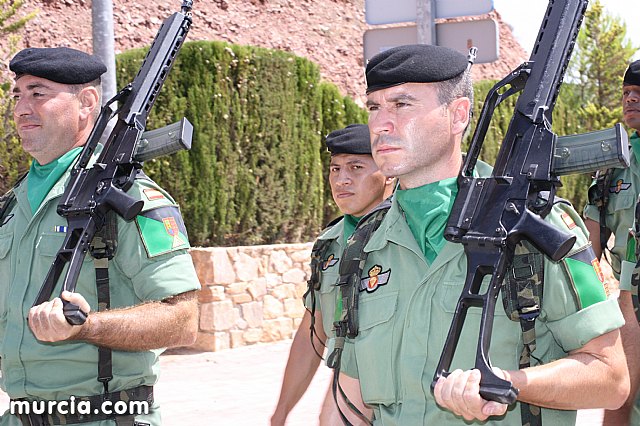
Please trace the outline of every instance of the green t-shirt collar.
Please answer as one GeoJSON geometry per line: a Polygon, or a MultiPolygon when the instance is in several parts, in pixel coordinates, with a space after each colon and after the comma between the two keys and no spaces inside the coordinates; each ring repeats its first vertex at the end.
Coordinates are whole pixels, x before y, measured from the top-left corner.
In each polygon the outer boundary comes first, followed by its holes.
{"type": "Polygon", "coordinates": [[[345,214],[343,222],[344,223],[343,228],[343,241],[345,245],[348,239],[353,233],[361,217],[356,217],[351,215],[345,214]]]}
{"type": "Polygon", "coordinates": [[[55,160],[45,165],[40,165],[37,160],[33,159],[27,179],[27,196],[32,214],[36,212],[48,194],[56,183],[62,176],[80,153],[83,147],[76,147],[55,160]]]}
{"type": "Polygon", "coordinates": [[[456,176],[415,188],[404,190],[398,189],[396,193],[397,201],[404,214],[410,230],[428,262],[432,264],[438,254],[445,244],[444,232],[458,189],[456,176]]]}

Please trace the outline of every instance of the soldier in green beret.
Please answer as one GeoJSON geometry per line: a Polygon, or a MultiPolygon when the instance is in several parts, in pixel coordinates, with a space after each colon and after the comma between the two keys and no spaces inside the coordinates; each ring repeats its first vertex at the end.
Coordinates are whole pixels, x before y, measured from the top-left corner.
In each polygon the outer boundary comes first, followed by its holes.
{"type": "Polygon", "coordinates": [[[157,380],[161,348],[192,344],[197,334],[197,291],[199,284],[188,249],[189,243],[178,207],[168,193],[144,176],[136,179],[128,194],[144,202],[142,212],[130,223],[115,215],[107,231],[91,244],[116,251],[111,259],[87,256],[82,266],[75,293],[64,292],[61,297],[79,306],[89,316],[83,325],[70,325],[65,318],[61,299],[57,297],[38,306],[32,307],[49,269],[66,236],[68,222],[55,211],[69,179],[71,167],[87,140],[99,113],[101,102],[100,78],[107,68],[95,57],[74,49],[61,48],[31,48],[20,51],[10,62],[10,68],[15,74],[13,115],[23,149],[33,157],[29,172],[2,200],[0,224],[0,326],[1,386],[11,399],[10,409],[0,419],[0,425],[151,425],[161,425],[159,407],[153,397],[153,386],[157,380]]]}
{"type": "Polygon", "coordinates": [[[621,332],[631,380],[631,393],[625,405],[619,410],[605,412],[604,425],[615,425],[628,424],[630,417],[633,425],[640,425],[640,409],[636,400],[640,379],[640,327],[633,302],[637,305],[639,274],[636,265],[638,261],[637,242],[634,235],[636,225],[634,218],[640,192],[640,165],[638,159],[640,155],[640,59],[629,65],[623,77],[622,94],[623,119],[628,128],[633,132],[630,138],[631,161],[629,168],[608,170],[601,178],[594,181],[590,190],[590,199],[584,211],[585,220],[596,254],[600,257],[603,247],[607,250],[615,278],[619,280],[619,303],[625,319],[625,324],[621,332]],[[606,248],[607,239],[612,232],[615,238],[612,249],[606,248]]]}
{"type": "MultiPolygon", "coordinates": [[[[339,264],[347,238],[351,235],[360,218],[377,206],[392,194],[395,179],[382,176],[371,156],[370,138],[368,125],[352,124],[343,129],[332,132],[326,137],[327,148],[331,155],[329,170],[329,181],[334,201],[344,216],[333,222],[321,233],[315,246],[317,252],[311,255],[317,259],[312,262],[312,277],[309,282],[310,288],[305,299],[306,310],[292,344],[284,376],[279,400],[271,420],[271,425],[284,425],[289,413],[307,389],[319,365],[325,344],[332,339],[335,303],[337,290],[335,284],[338,277],[339,264]]],[[[357,381],[341,374],[340,385],[353,403],[366,412],[363,406],[357,381]]],[[[331,391],[327,393],[320,416],[320,424],[333,424],[339,420],[331,391]]],[[[358,419],[353,415],[350,420],[354,422],[358,419]]],[[[343,412],[347,412],[346,407],[341,407],[343,412]]]]}
{"type": "MultiPolygon", "coordinates": [[[[373,425],[394,425],[520,424],[530,412],[520,410],[525,402],[535,417],[540,412],[545,425],[575,425],[577,408],[619,408],[628,394],[629,382],[618,328],[624,323],[616,298],[609,298],[581,217],[566,203],[556,203],[546,220],[578,238],[568,258],[556,262],[540,256],[532,279],[544,278],[544,295],[535,327],[535,346],[531,345],[531,368],[519,369],[519,358],[523,350],[523,335],[519,322],[512,321],[499,306],[495,311],[490,357],[497,374],[512,382],[519,391],[517,402],[511,406],[483,399],[479,394],[480,372],[474,368],[479,322],[479,310],[469,310],[449,376],[438,381],[432,394],[430,387],[467,273],[463,246],[446,241],[443,234],[457,190],[456,180],[462,164],[461,142],[470,120],[473,91],[467,57],[450,49],[426,44],[396,47],[374,56],[366,67],[367,101],[373,158],[384,175],[397,177],[400,183],[388,212],[366,246],[367,257],[359,286],[358,334],[345,340],[342,371],[359,380],[363,401],[373,409],[373,425]]],[[[479,161],[474,172],[479,176],[489,176],[491,167],[479,161]]]]}

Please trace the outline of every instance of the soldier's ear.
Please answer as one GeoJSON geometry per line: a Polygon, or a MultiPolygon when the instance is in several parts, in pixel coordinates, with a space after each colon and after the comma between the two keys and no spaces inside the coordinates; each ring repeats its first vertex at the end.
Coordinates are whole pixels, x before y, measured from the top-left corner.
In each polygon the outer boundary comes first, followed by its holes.
{"type": "Polygon", "coordinates": [[[471,102],[469,98],[465,97],[454,99],[449,106],[451,119],[451,129],[452,133],[457,134],[463,134],[468,125],[470,118],[471,102]]]}
{"type": "Polygon", "coordinates": [[[96,88],[91,86],[87,86],[82,89],[79,93],[78,98],[80,102],[80,114],[82,119],[86,119],[91,116],[92,116],[96,108],[100,108],[99,101],[99,96],[98,92],[96,88]]]}

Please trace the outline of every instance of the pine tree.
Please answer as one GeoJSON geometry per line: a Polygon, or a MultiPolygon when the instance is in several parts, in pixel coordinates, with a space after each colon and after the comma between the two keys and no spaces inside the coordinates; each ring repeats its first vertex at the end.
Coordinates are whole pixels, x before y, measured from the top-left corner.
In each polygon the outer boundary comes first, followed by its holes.
{"type": "Polygon", "coordinates": [[[578,96],[583,106],[578,112],[586,131],[598,130],[612,126],[621,120],[621,95],[620,90],[624,73],[632,56],[637,48],[629,41],[625,41],[626,33],[626,25],[620,18],[609,15],[605,10],[601,1],[596,0],[590,7],[586,14],[578,40],[577,48],[571,66],[571,74],[579,86],[578,96]]]}

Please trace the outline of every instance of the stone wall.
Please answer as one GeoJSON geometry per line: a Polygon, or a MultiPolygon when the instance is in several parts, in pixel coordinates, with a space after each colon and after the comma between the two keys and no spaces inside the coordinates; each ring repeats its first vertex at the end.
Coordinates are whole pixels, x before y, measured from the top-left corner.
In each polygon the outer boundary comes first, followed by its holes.
{"type": "MultiPolygon", "coordinates": [[[[191,253],[202,287],[199,294],[200,316],[198,339],[192,348],[203,351],[216,351],[264,342],[272,342],[292,338],[300,322],[304,312],[302,296],[306,290],[306,282],[310,274],[309,265],[312,243],[237,247],[193,248],[191,253]]],[[[601,263],[603,273],[611,289],[617,289],[617,281],[613,278],[610,267],[606,261],[601,263]]]]}
{"type": "Polygon", "coordinates": [[[215,351],[263,342],[272,342],[290,338],[299,325],[304,312],[302,300],[309,274],[309,265],[312,243],[260,246],[201,248],[192,248],[191,253],[202,288],[199,293],[200,317],[198,339],[192,348],[204,351],[215,351]]]}

